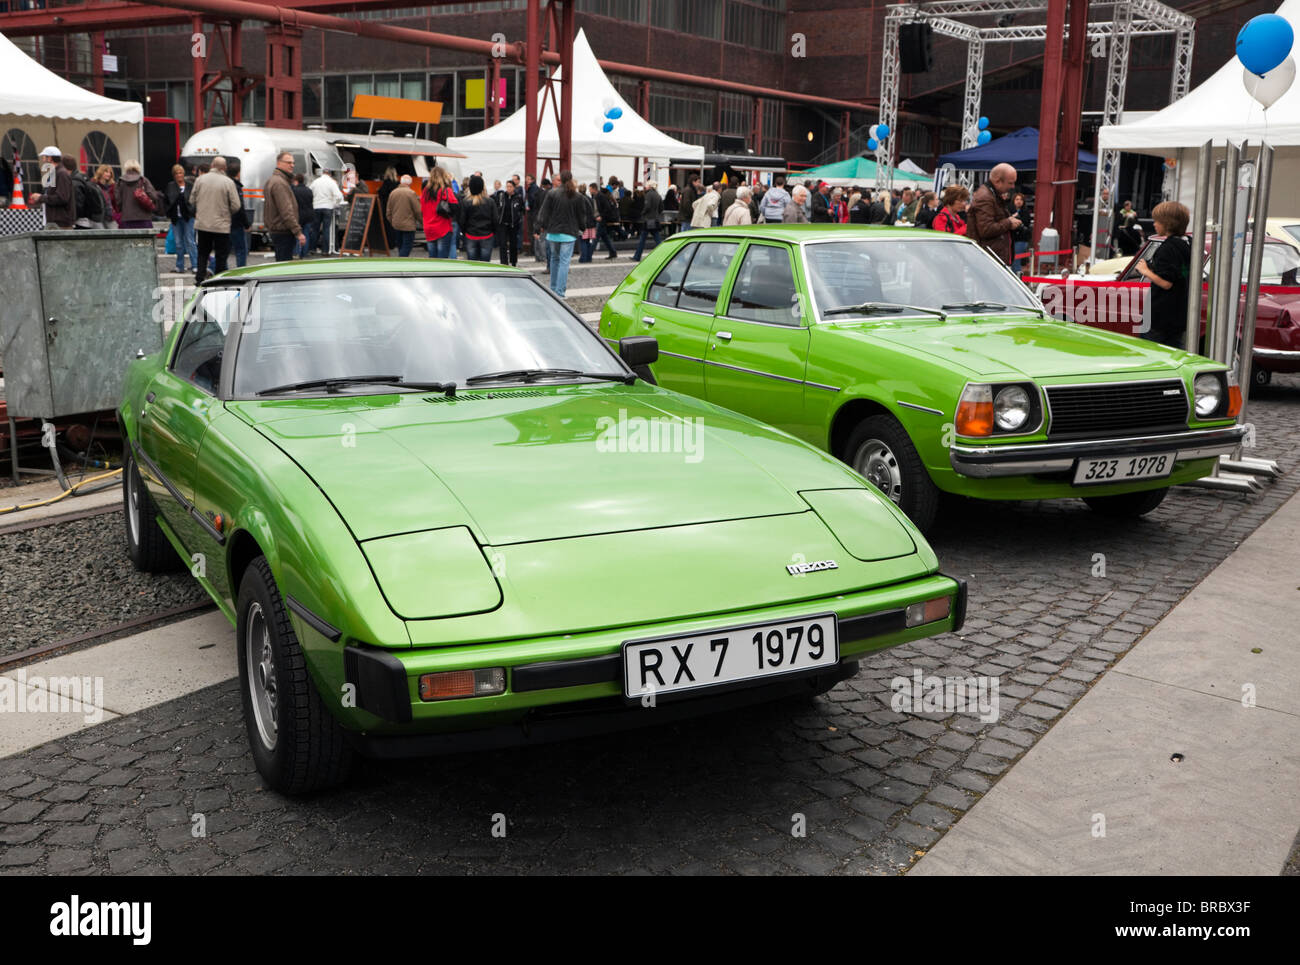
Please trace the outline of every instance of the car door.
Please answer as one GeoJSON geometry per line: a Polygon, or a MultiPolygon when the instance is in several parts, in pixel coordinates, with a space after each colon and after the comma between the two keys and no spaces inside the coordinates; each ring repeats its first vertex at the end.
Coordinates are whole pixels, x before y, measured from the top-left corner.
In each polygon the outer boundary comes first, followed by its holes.
{"type": "Polygon", "coordinates": [[[703,363],[713,323],[717,299],[738,245],[730,242],[688,242],[669,260],[647,289],[646,296],[640,304],[640,322],[632,330],[638,334],[652,335],[659,341],[660,357],[653,369],[657,381],[666,387],[697,396],[704,396],[703,363]]]}
{"type": "Polygon", "coordinates": [[[141,470],[160,510],[188,551],[199,552],[209,528],[194,510],[197,455],[208,425],[224,411],[217,397],[226,343],[232,319],[236,318],[246,293],[234,287],[204,290],[191,308],[169,364],[150,384],[140,416],[140,441],[145,460],[141,460],[141,470]]]}
{"type": "Polygon", "coordinates": [[[804,419],[804,395],[809,337],[789,247],[778,243],[748,242],[740,254],[723,302],[719,304],[706,354],[705,389],[708,400],[794,433],[804,419]]]}

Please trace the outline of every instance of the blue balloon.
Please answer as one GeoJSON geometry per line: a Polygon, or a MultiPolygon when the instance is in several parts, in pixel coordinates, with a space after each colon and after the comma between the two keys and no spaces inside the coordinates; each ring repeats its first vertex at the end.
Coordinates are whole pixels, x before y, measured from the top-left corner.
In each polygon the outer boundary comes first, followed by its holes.
{"type": "Polygon", "coordinates": [[[620,118],[623,113],[622,109],[618,107],[614,107],[606,111],[604,116],[612,120],[620,118]]]}
{"type": "Polygon", "coordinates": [[[978,120],[978,129],[982,131],[988,128],[989,122],[987,117],[981,116],[978,120]]]}
{"type": "Polygon", "coordinates": [[[983,130],[978,133],[977,142],[980,145],[984,145],[990,142],[992,138],[991,134],[988,130],[983,130]]]}
{"type": "Polygon", "coordinates": [[[878,138],[883,139],[889,136],[890,132],[890,129],[888,125],[882,123],[877,125],[875,131],[878,138]]]}
{"type": "Polygon", "coordinates": [[[867,146],[868,150],[874,152],[878,150],[879,144],[875,138],[869,138],[867,142],[867,146]]]}
{"type": "Polygon", "coordinates": [[[612,122],[608,120],[603,123],[602,128],[602,132],[608,133],[612,131],[614,126],[612,122]]]}
{"type": "Polygon", "coordinates": [[[1289,21],[1276,14],[1264,14],[1253,18],[1244,25],[1236,38],[1236,52],[1239,60],[1248,71],[1261,76],[1279,66],[1290,53],[1294,40],[1294,33],[1289,21]]]}

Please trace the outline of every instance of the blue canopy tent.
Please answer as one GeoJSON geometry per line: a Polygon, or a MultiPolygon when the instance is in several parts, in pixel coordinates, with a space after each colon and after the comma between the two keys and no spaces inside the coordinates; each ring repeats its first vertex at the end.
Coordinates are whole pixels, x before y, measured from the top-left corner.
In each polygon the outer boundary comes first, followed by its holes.
{"type": "MultiPolygon", "coordinates": [[[[942,155],[938,159],[939,165],[951,163],[957,170],[987,171],[999,163],[1009,163],[1019,171],[1036,169],[1038,157],[1039,133],[1035,127],[1025,127],[1006,135],[992,140],[987,144],[942,155]]],[[[1078,168],[1080,172],[1095,173],[1097,158],[1095,154],[1081,150],[1078,153],[1078,168]]]]}

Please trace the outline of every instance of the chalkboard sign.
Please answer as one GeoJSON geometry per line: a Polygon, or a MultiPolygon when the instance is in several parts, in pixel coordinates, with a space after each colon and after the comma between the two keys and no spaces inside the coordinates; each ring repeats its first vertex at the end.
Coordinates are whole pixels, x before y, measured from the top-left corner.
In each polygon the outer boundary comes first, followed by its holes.
{"type": "Polygon", "coordinates": [[[374,195],[356,193],[353,197],[348,214],[342,247],[339,253],[362,255],[367,248],[372,254],[379,250],[385,255],[389,255],[390,251],[387,245],[382,209],[377,205],[378,198],[374,195]]]}

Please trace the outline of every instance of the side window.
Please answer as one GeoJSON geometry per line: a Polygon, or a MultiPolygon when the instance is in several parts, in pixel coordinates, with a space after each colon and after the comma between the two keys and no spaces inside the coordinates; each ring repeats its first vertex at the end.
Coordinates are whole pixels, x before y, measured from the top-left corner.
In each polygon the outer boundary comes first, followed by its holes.
{"type": "Polygon", "coordinates": [[[788,252],[784,247],[768,245],[750,245],[745,254],[732,290],[725,314],[729,317],[773,324],[796,326],[800,324],[799,304],[788,252]]]}
{"type": "Polygon", "coordinates": [[[698,244],[695,256],[692,260],[682,285],[678,301],[678,307],[712,314],[714,310],[727,273],[738,247],[736,243],[707,242],[698,244]]]}
{"type": "Polygon", "coordinates": [[[674,306],[677,302],[679,289],[697,245],[687,243],[662,269],[651,284],[647,292],[646,301],[655,304],[674,306]]]}
{"type": "Polygon", "coordinates": [[[239,289],[213,289],[202,294],[186,322],[171,368],[180,377],[193,383],[205,392],[216,394],[219,385],[225,340],[232,320],[236,319],[244,292],[239,289]]]}

